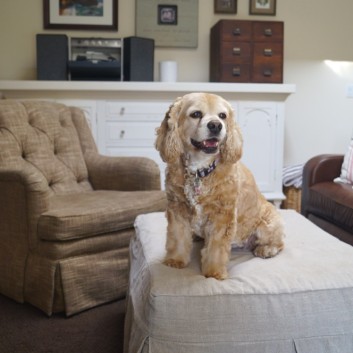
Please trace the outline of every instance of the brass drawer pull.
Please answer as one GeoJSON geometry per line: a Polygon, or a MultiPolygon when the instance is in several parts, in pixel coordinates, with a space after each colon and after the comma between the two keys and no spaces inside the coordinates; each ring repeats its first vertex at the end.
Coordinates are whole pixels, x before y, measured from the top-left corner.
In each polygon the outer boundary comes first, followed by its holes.
{"type": "Polygon", "coordinates": [[[273,54],[273,53],[272,49],[268,48],[265,48],[264,51],[264,56],[272,56],[273,54]]]}
{"type": "Polygon", "coordinates": [[[238,27],[233,30],[233,35],[237,36],[241,35],[241,29],[238,27]]]}
{"type": "Polygon", "coordinates": [[[240,67],[234,67],[232,70],[232,75],[237,77],[241,76],[241,72],[240,67]]]}
{"type": "Polygon", "coordinates": [[[264,35],[267,36],[272,36],[272,29],[270,28],[266,28],[264,31],[264,35]]]}
{"type": "Polygon", "coordinates": [[[241,55],[241,48],[237,47],[233,47],[233,51],[232,49],[233,53],[233,55],[241,55]]]}
{"type": "Polygon", "coordinates": [[[272,75],[272,70],[270,69],[266,69],[263,71],[263,75],[266,77],[271,77],[272,75]]]}

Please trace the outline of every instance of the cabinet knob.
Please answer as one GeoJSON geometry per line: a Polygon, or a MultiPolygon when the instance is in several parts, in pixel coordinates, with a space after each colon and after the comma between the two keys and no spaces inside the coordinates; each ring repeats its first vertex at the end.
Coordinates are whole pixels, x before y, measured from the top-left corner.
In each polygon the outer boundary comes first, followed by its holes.
{"type": "Polygon", "coordinates": [[[125,111],[125,107],[121,107],[120,111],[120,115],[124,115],[125,111]]]}
{"type": "Polygon", "coordinates": [[[233,34],[234,36],[238,36],[241,35],[241,30],[238,26],[238,28],[233,29],[233,34]]]}
{"type": "Polygon", "coordinates": [[[241,72],[240,67],[233,67],[232,71],[232,75],[236,77],[237,77],[241,76],[241,72]]]}
{"type": "Polygon", "coordinates": [[[120,133],[120,137],[121,139],[124,138],[125,132],[125,130],[121,130],[120,133]]]}
{"type": "Polygon", "coordinates": [[[237,47],[233,47],[232,51],[233,53],[233,55],[241,55],[241,48],[237,47]]]}
{"type": "Polygon", "coordinates": [[[264,56],[268,56],[271,57],[273,53],[272,49],[268,48],[265,48],[264,51],[264,56]]]}
{"type": "Polygon", "coordinates": [[[265,29],[264,30],[264,35],[267,36],[272,36],[272,29],[271,28],[267,28],[265,29]]]}
{"type": "Polygon", "coordinates": [[[270,69],[266,69],[263,71],[263,75],[266,77],[271,77],[272,75],[272,70],[270,69]]]}

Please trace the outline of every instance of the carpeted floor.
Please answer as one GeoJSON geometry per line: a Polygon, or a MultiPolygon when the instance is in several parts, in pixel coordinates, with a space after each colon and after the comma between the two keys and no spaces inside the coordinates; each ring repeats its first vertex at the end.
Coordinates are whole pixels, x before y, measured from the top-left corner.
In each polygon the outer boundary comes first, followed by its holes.
{"type": "Polygon", "coordinates": [[[85,311],[67,319],[63,314],[56,314],[51,317],[47,317],[44,313],[32,306],[27,304],[19,304],[4,296],[0,295],[0,353],[121,353],[123,350],[123,335],[125,304],[125,300],[118,301],[85,311]]]}

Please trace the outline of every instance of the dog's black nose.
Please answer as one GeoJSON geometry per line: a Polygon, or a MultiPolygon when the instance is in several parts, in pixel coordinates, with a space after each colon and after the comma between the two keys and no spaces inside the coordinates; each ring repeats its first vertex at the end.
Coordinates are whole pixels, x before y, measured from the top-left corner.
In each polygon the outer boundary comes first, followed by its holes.
{"type": "Polygon", "coordinates": [[[215,134],[218,134],[222,129],[222,123],[218,121],[210,121],[207,125],[207,127],[210,131],[211,132],[215,134]]]}

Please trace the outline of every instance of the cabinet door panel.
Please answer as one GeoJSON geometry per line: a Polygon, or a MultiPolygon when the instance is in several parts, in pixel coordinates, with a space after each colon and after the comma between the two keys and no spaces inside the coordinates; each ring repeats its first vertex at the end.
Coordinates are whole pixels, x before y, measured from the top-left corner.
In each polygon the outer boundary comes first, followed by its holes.
{"type": "Polygon", "coordinates": [[[242,131],[244,140],[243,155],[243,163],[251,170],[255,177],[257,184],[262,192],[270,192],[275,190],[276,186],[275,174],[276,162],[276,156],[275,152],[276,146],[276,128],[277,124],[276,103],[252,103],[241,102],[239,105],[239,111],[238,122],[242,131]]]}

